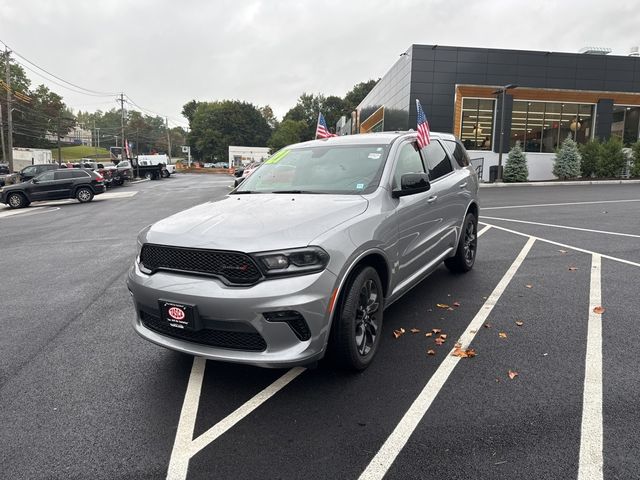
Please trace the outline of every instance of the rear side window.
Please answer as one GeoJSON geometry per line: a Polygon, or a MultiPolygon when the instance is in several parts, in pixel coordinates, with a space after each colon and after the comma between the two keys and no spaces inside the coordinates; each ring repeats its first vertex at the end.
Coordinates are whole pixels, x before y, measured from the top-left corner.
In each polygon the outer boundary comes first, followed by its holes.
{"type": "Polygon", "coordinates": [[[72,178],[85,178],[89,176],[90,175],[86,172],[82,170],[77,170],[69,172],[72,174],[72,178]]]}
{"type": "Polygon", "coordinates": [[[453,171],[453,168],[450,160],[442,145],[437,141],[433,141],[421,150],[426,161],[429,171],[429,177],[431,181],[435,180],[453,171]]]}
{"type": "Polygon", "coordinates": [[[461,167],[465,167],[470,164],[470,160],[466,151],[466,150],[460,142],[451,140],[446,140],[446,144],[449,148],[455,160],[461,167]]]}
{"type": "Polygon", "coordinates": [[[73,171],[61,169],[62,170],[59,170],[55,171],[54,178],[55,180],[59,180],[72,178],[73,171]]]}

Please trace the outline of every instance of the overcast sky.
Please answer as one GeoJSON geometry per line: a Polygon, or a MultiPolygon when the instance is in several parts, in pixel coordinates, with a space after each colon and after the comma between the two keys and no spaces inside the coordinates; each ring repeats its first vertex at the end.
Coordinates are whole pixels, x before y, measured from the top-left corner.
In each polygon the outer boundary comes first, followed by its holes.
{"type": "MultiPolygon", "coordinates": [[[[640,6],[637,0],[590,1],[447,0],[441,1],[395,0],[339,1],[149,0],[0,0],[0,39],[35,64],[64,79],[91,90],[103,92],[124,92],[142,107],[169,117],[170,124],[186,123],[181,114],[182,105],[193,98],[201,101],[240,99],[261,106],[269,103],[280,118],[303,92],[343,96],[355,83],[382,76],[412,43],[575,52],[585,45],[611,47],[616,54],[627,55],[631,46],[640,45],[640,6]]],[[[75,110],[109,109],[117,105],[113,97],[84,96],[48,83],[75,110]]],[[[28,71],[33,84],[46,83],[42,78],[28,71]]]]}

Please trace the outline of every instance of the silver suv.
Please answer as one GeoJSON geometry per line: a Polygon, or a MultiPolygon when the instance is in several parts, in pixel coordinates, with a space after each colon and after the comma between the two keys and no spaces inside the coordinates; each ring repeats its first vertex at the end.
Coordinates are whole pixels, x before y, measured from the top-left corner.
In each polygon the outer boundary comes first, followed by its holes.
{"type": "Polygon", "coordinates": [[[285,367],[315,362],[328,353],[343,367],[360,370],[369,366],[379,345],[382,332],[383,311],[443,263],[453,272],[466,272],[473,267],[477,249],[478,181],[463,145],[451,135],[431,133],[431,143],[421,150],[417,147],[415,131],[344,136],[296,144],[278,151],[229,195],[172,216],[144,229],[138,236],[139,252],[127,280],[136,310],[134,329],[145,339],[171,349],[211,359],[270,367],[285,367]]]}

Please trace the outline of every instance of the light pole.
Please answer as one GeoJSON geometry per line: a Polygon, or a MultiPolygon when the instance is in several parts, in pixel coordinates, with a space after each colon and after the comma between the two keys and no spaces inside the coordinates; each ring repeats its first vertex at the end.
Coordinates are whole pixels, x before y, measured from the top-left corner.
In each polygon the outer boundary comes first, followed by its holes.
{"type": "Polygon", "coordinates": [[[504,116],[506,93],[507,90],[513,89],[519,86],[515,84],[509,84],[493,92],[493,94],[501,94],[501,109],[500,134],[499,149],[498,168],[496,177],[495,182],[502,182],[502,174],[503,170],[502,163],[502,159],[504,143],[504,116]]]}

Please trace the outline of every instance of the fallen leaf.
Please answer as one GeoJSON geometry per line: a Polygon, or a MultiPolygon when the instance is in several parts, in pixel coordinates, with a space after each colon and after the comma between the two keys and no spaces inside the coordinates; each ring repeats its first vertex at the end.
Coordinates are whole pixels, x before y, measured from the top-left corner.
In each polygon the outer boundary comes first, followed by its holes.
{"type": "Polygon", "coordinates": [[[458,342],[457,341],[454,345],[454,348],[458,349],[462,348],[462,344],[458,342]]]}
{"type": "Polygon", "coordinates": [[[453,305],[452,303],[453,307],[460,307],[460,303],[456,301],[455,303],[454,301],[453,305]]]}
{"type": "Polygon", "coordinates": [[[512,380],[519,375],[518,372],[512,371],[513,370],[509,370],[508,373],[509,378],[512,380]]]}
{"type": "Polygon", "coordinates": [[[565,254],[568,252],[565,250],[559,249],[561,250],[558,250],[560,253],[565,254]]]}
{"type": "Polygon", "coordinates": [[[436,354],[435,350],[431,349],[430,349],[428,350],[427,351],[427,355],[434,355],[436,354]]]}
{"type": "Polygon", "coordinates": [[[437,334],[441,333],[442,330],[437,328],[433,328],[435,329],[432,329],[433,334],[437,334]]]}
{"type": "Polygon", "coordinates": [[[446,340],[448,335],[446,334],[440,334],[440,338],[441,338],[445,340],[446,340]]]}
{"type": "Polygon", "coordinates": [[[420,331],[420,330],[416,328],[413,328],[409,331],[411,331],[411,333],[416,334],[414,333],[419,333],[420,331]]]}
{"type": "Polygon", "coordinates": [[[405,329],[403,328],[398,329],[400,330],[395,330],[394,329],[393,334],[396,339],[403,335],[405,333],[405,329]]]}
{"type": "Polygon", "coordinates": [[[427,337],[430,337],[434,334],[431,332],[427,332],[429,333],[425,333],[426,338],[427,337]]]}
{"type": "Polygon", "coordinates": [[[605,308],[601,306],[596,306],[595,308],[594,306],[593,312],[597,314],[603,314],[605,312],[605,308]]]}
{"type": "Polygon", "coordinates": [[[436,338],[435,341],[436,345],[440,346],[445,343],[446,340],[442,338],[436,338]]]}
{"type": "Polygon", "coordinates": [[[577,269],[577,267],[571,266],[567,268],[569,269],[567,270],[572,271],[576,271],[577,269]]]}
{"type": "Polygon", "coordinates": [[[450,307],[446,309],[449,311],[454,311],[454,308],[450,307]]]}
{"type": "Polygon", "coordinates": [[[470,330],[471,335],[472,334],[474,334],[478,331],[474,330],[470,330]]]}
{"type": "Polygon", "coordinates": [[[523,326],[524,324],[524,322],[519,320],[514,323],[518,326],[523,326]]]}
{"type": "Polygon", "coordinates": [[[504,332],[499,332],[499,338],[507,338],[507,334],[504,332]]]}
{"type": "Polygon", "coordinates": [[[445,304],[437,303],[439,304],[436,304],[437,307],[442,309],[446,309],[450,308],[449,305],[445,304]]]}
{"type": "Polygon", "coordinates": [[[475,357],[477,355],[475,349],[470,348],[466,350],[467,357],[470,358],[475,357]]]}
{"type": "Polygon", "coordinates": [[[532,285],[528,284],[524,286],[527,286],[525,287],[531,289],[532,287],[532,285]]]}
{"type": "Polygon", "coordinates": [[[454,349],[450,355],[462,358],[471,358],[476,356],[476,354],[475,350],[470,348],[465,350],[461,348],[454,348],[454,349]]]}
{"type": "Polygon", "coordinates": [[[491,324],[487,323],[486,322],[483,326],[485,327],[483,328],[491,328],[491,324]]]}

